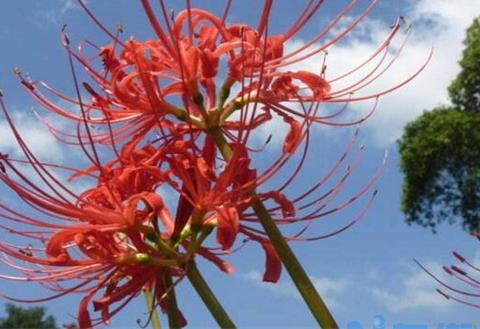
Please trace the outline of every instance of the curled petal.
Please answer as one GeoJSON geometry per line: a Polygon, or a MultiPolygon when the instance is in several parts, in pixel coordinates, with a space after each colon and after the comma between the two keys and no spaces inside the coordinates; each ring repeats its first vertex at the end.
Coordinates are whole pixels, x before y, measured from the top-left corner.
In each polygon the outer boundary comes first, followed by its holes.
{"type": "Polygon", "coordinates": [[[311,72],[305,71],[297,71],[299,72],[290,73],[292,77],[301,81],[313,92],[313,96],[316,101],[323,100],[329,93],[331,89],[330,84],[326,81],[320,76],[311,72]]]}
{"type": "Polygon", "coordinates": [[[197,251],[198,254],[206,259],[210,261],[215,265],[221,270],[227,274],[231,274],[235,271],[233,266],[216,255],[212,253],[207,249],[202,247],[200,247],[197,251]]]}
{"type": "Polygon", "coordinates": [[[55,233],[49,240],[47,244],[46,251],[50,261],[52,261],[52,264],[56,264],[60,265],[69,263],[72,259],[65,249],[65,245],[72,240],[77,233],[77,231],[73,230],[63,230],[55,233]]]}
{"type": "Polygon", "coordinates": [[[299,122],[288,116],[284,115],[283,119],[290,127],[289,133],[287,134],[283,147],[283,152],[288,154],[290,153],[294,153],[297,147],[300,143],[302,136],[301,126],[299,122]]]}
{"type": "Polygon", "coordinates": [[[280,258],[273,247],[270,242],[266,241],[262,241],[261,244],[265,252],[266,256],[265,271],[263,277],[263,282],[270,282],[274,283],[278,281],[281,275],[281,271],[282,267],[280,258]]]}
{"type": "Polygon", "coordinates": [[[292,79],[290,75],[282,75],[276,79],[275,80],[272,84],[271,87],[272,91],[277,98],[283,99],[287,99],[296,97],[299,89],[300,88],[292,83],[292,79]]]}
{"type": "Polygon", "coordinates": [[[272,191],[270,192],[261,194],[262,197],[267,199],[271,199],[280,206],[282,212],[282,216],[286,218],[286,217],[290,217],[295,216],[295,207],[292,201],[289,200],[284,194],[277,191],[272,191]]]}
{"type": "Polygon", "coordinates": [[[226,208],[227,207],[222,207],[217,210],[218,221],[217,238],[217,242],[221,245],[223,250],[229,250],[233,244],[236,238],[239,228],[239,215],[237,209],[232,207],[226,208]]]}
{"type": "Polygon", "coordinates": [[[88,305],[92,297],[90,294],[89,294],[81,300],[78,311],[78,324],[80,329],[88,329],[93,328],[90,315],[88,309],[88,305]]]}

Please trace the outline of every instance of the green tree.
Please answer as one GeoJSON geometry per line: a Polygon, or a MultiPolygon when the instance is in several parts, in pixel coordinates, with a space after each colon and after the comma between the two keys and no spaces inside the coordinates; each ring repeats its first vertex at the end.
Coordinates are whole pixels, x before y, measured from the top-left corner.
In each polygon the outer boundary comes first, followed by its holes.
{"type": "Polygon", "coordinates": [[[7,315],[5,318],[0,318],[0,328],[3,329],[28,329],[33,329],[31,328],[40,329],[54,329],[58,328],[55,321],[54,317],[50,315],[45,317],[45,308],[41,307],[34,307],[24,308],[16,306],[10,303],[6,303],[5,307],[7,315]]]}
{"type": "Polygon", "coordinates": [[[459,63],[461,67],[461,71],[456,78],[451,84],[448,90],[452,103],[461,110],[469,112],[480,113],[480,20],[478,17],[468,29],[466,34],[466,38],[464,42],[465,48],[461,59],[459,63]]]}
{"type": "Polygon", "coordinates": [[[408,223],[415,223],[435,229],[437,224],[444,221],[451,223],[460,221],[466,230],[479,230],[480,226],[480,21],[477,17],[468,29],[464,43],[465,47],[460,62],[461,71],[448,89],[452,105],[448,107],[439,107],[427,112],[406,126],[403,135],[398,141],[400,156],[400,167],[404,174],[402,202],[402,210],[405,214],[408,223]]]}

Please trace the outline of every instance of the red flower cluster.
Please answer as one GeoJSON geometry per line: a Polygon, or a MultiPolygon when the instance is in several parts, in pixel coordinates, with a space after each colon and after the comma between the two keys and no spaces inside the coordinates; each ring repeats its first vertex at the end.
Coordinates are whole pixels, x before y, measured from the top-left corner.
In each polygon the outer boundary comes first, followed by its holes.
{"type": "Polygon", "coordinates": [[[372,9],[376,1],[342,28],[336,28],[343,17],[351,13],[357,1],[351,1],[325,29],[294,51],[287,52],[285,45],[314,17],[323,1],[311,0],[290,27],[283,34],[269,35],[269,24],[273,0],[265,0],[257,27],[226,22],[232,0],[226,1],[225,11],[220,17],[202,9],[192,8],[188,0],[185,10],[172,17],[161,0],[157,13],[148,0],[140,1],[157,38],[145,41],[121,38],[121,28],[112,34],[80,0],[79,4],[111,39],[110,45],[98,46],[86,41],[75,52],[66,34],[62,31],[62,41],[68,54],[76,90],[76,96],[64,95],[42,81],[33,81],[18,72],[22,85],[44,108],[73,122],[75,130],[64,131],[45,121],[54,135],[67,144],[76,145],[91,165],[86,168],[77,169],[40,162],[30,150],[15,127],[2,100],[1,106],[26,159],[14,159],[1,154],[0,180],[39,216],[33,216],[0,202],[1,229],[27,240],[26,247],[0,242],[3,263],[22,273],[21,277],[3,275],[7,279],[39,282],[56,292],[52,298],[71,293],[84,294],[78,313],[79,326],[86,329],[99,322],[106,322],[144,289],[152,290],[157,304],[166,309],[165,297],[173,287],[171,282],[181,280],[197,255],[205,258],[229,274],[233,268],[222,259],[234,249],[240,233],[247,240],[259,243],[266,255],[265,281],[276,282],[280,277],[281,263],[265,232],[258,224],[258,215],[252,208],[252,201],[263,203],[269,215],[278,225],[299,224],[298,233],[285,238],[289,240],[316,240],[336,234],[350,227],[361,218],[371,202],[351,221],[333,232],[315,237],[303,237],[313,221],[340,210],[366,194],[377,177],[376,172],[369,182],[348,199],[333,205],[355,166],[356,159],[327,191],[323,187],[336,176],[354,146],[354,137],[343,155],[326,174],[297,195],[287,191],[304,164],[310,141],[310,128],[315,124],[342,126],[358,124],[370,116],[377,104],[364,117],[341,123],[338,119],[352,101],[373,99],[402,86],[422,69],[397,85],[370,95],[357,96],[357,91],[371,84],[387,71],[397,56],[388,59],[390,42],[400,28],[401,19],[395,23],[385,40],[369,58],[349,72],[329,81],[324,62],[316,72],[288,70],[292,65],[323,52],[352,31],[372,9]],[[251,144],[253,132],[262,125],[274,119],[283,120],[289,127],[280,152],[264,169],[255,169],[252,162],[257,151],[251,144]],[[95,185],[78,194],[52,172],[55,167],[72,172],[70,180],[91,180],[95,185]],[[377,63],[362,76],[338,90],[332,89],[332,83],[349,77],[377,59],[377,63]],[[83,67],[91,81],[79,82],[76,73],[77,66],[83,67]],[[321,104],[341,104],[335,112],[324,113],[321,104]],[[101,315],[98,320],[91,320],[88,310],[90,303],[101,315]],[[20,169],[26,163],[35,174],[35,180],[20,169]],[[166,201],[163,189],[171,191],[168,200],[176,200],[176,209],[166,201]],[[216,246],[209,246],[208,236],[213,231],[216,235],[216,246]],[[92,48],[96,53],[93,59],[84,54],[85,48],[92,48]],[[20,266],[12,258],[34,266],[20,266]],[[285,166],[294,159],[299,160],[295,166],[285,166]],[[59,105],[59,100],[69,105],[64,108],[59,105]],[[281,171],[283,180],[275,179],[281,171]],[[103,127],[94,131],[92,125],[103,127]]]}
{"type": "MultiPolygon", "coordinates": [[[[419,262],[415,261],[418,265],[442,287],[436,289],[437,292],[448,300],[452,300],[461,304],[476,308],[480,308],[480,304],[478,300],[480,297],[480,280],[478,276],[480,269],[479,265],[474,261],[469,260],[459,252],[455,251],[454,250],[453,255],[459,265],[443,266],[443,271],[450,277],[456,279],[462,286],[454,286],[447,281],[436,275],[419,262]]],[[[480,235],[475,232],[470,233],[475,237],[480,240],[480,235]]]]}

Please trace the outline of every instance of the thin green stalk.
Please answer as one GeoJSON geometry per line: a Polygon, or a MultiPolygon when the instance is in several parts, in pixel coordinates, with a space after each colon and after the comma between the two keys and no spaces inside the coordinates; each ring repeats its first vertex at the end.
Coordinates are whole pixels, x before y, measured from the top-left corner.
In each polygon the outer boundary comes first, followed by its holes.
{"type": "Polygon", "coordinates": [[[156,311],[154,308],[155,302],[153,298],[153,295],[150,290],[146,289],[143,292],[147,305],[148,311],[151,315],[150,321],[153,329],[161,329],[161,327],[160,320],[156,311]]]}
{"type": "Polygon", "coordinates": [[[226,161],[230,160],[233,155],[233,153],[222,132],[220,127],[217,126],[210,129],[208,132],[211,135],[215,142],[219,150],[223,157],[226,161]]]}
{"type": "MultiPolygon", "coordinates": [[[[338,327],[331,313],[317,291],[300,263],[293,252],[262,202],[253,194],[251,205],[260,222],[269,238],[272,245],[275,249],[282,262],[312,314],[320,326],[325,329],[338,328],[338,327]]],[[[210,134],[215,141],[220,152],[227,162],[232,156],[232,151],[219,127],[214,127],[209,130],[210,134]]]]}
{"type": "Polygon", "coordinates": [[[284,238],[281,232],[276,225],[262,202],[258,198],[254,197],[251,202],[252,207],[266,232],[270,240],[281,260],[291,277],[295,285],[320,326],[325,329],[339,328],[329,310],[314,286],[300,263],[284,238]]]}
{"type": "Polygon", "coordinates": [[[179,313],[178,308],[175,291],[173,284],[171,274],[165,274],[164,281],[168,292],[167,295],[167,310],[169,325],[169,329],[174,329],[181,328],[179,318],[179,313]]]}
{"type": "Polygon", "coordinates": [[[223,308],[202,276],[194,262],[188,264],[187,268],[187,276],[192,285],[209,310],[219,326],[222,328],[237,328],[233,322],[223,308]]]}

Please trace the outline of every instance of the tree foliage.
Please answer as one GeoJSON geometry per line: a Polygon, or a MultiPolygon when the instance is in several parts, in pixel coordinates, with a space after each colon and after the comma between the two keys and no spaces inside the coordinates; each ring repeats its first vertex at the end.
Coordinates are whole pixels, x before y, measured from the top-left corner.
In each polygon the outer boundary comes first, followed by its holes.
{"type": "Polygon", "coordinates": [[[50,315],[45,317],[45,309],[42,307],[34,307],[24,308],[16,306],[8,302],[5,306],[7,316],[3,318],[0,318],[0,329],[10,329],[14,328],[19,329],[33,329],[31,328],[40,329],[57,329],[56,322],[54,317],[50,315]]]}
{"type": "Polygon", "coordinates": [[[456,78],[451,84],[448,90],[452,103],[461,110],[471,112],[480,113],[480,20],[478,17],[468,29],[466,38],[464,42],[465,48],[460,63],[461,71],[456,78]]]}
{"type": "Polygon", "coordinates": [[[476,19],[467,31],[467,36],[464,42],[465,47],[460,63],[461,71],[449,87],[449,93],[452,103],[452,107],[440,107],[424,114],[406,126],[404,133],[398,142],[400,155],[400,166],[405,176],[403,185],[402,208],[408,223],[415,223],[435,229],[436,225],[443,221],[453,222],[460,221],[467,230],[478,230],[480,226],[480,20],[476,19]]]}
{"type": "Polygon", "coordinates": [[[452,222],[459,217],[463,218],[463,224],[469,229],[477,229],[480,217],[480,115],[474,113],[464,112],[454,108],[439,108],[426,113],[406,127],[404,135],[399,143],[401,158],[401,167],[405,174],[403,189],[403,211],[407,214],[407,222],[414,222],[434,228],[436,223],[445,220],[452,222]]]}

